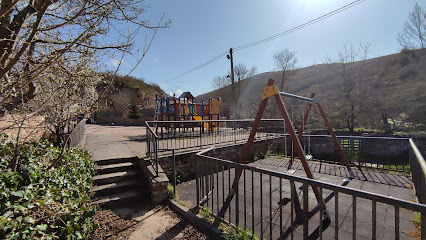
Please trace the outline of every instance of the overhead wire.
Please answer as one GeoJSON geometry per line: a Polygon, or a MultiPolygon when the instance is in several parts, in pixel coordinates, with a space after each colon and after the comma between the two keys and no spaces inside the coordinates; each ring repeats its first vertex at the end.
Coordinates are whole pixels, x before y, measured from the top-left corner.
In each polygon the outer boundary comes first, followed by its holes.
{"type": "Polygon", "coordinates": [[[229,52],[227,51],[226,51],[211,59],[196,67],[181,74],[167,80],[165,83],[173,81],[191,73],[201,68],[202,68],[207,65],[214,62],[215,61],[219,59],[223,56],[224,56],[229,52]]]}
{"type": "Polygon", "coordinates": [[[299,30],[316,23],[330,17],[348,9],[352,7],[365,1],[367,0],[358,0],[353,2],[352,2],[340,8],[323,15],[307,22],[292,28],[283,32],[264,39],[251,43],[241,46],[233,48],[235,52],[236,51],[237,51],[252,47],[275,39],[289,34],[299,30]]]}
{"type": "MultiPolygon", "coordinates": [[[[344,6],[323,15],[307,22],[302,24],[280,33],[261,40],[244,45],[237,47],[233,48],[234,51],[239,51],[265,43],[273,40],[277,38],[285,36],[299,30],[316,23],[335,15],[339,13],[355,6],[367,0],[356,0],[344,6]]],[[[214,62],[229,53],[226,51],[217,56],[181,74],[171,78],[165,81],[164,83],[168,83],[178,79],[193,72],[198,70],[214,62]]]]}

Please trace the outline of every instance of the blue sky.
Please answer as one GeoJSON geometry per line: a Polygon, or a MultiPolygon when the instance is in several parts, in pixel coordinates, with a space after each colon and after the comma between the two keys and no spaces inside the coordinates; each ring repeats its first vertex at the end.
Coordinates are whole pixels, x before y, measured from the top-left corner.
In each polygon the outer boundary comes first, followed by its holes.
{"type": "MultiPolygon", "coordinates": [[[[251,43],[280,33],[339,8],[355,0],[232,0],[199,1],[193,0],[156,0],[148,2],[151,6],[147,11],[145,17],[155,24],[164,12],[166,19],[171,19],[170,27],[159,31],[146,57],[131,75],[159,85],[167,92],[191,91],[195,96],[212,90],[211,81],[215,76],[226,74],[230,68],[229,60],[224,56],[212,63],[192,73],[171,81],[169,80],[205,62],[232,48],[251,43]]],[[[409,0],[367,0],[351,8],[298,31],[254,47],[234,52],[234,64],[243,63],[249,67],[256,66],[259,73],[277,70],[274,65],[273,54],[285,48],[296,52],[300,67],[323,63],[326,57],[335,58],[338,50],[342,49],[346,44],[355,44],[371,42],[369,58],[396,53],[400,48],[396,39],[397,33],[402,31],[403,25],[416,2],[409,0]]],[[[135,59],[128,55],[124,60],[127,66],[134,64],[135,59]]],[[[135,43],[142,48],[145,37],[142,33],[135,43]]],[[[418,1],[422,7],[426,8],[426,1],[418,1]]],[[[125,68],[121,73],[127,73],[125,68]]]]}

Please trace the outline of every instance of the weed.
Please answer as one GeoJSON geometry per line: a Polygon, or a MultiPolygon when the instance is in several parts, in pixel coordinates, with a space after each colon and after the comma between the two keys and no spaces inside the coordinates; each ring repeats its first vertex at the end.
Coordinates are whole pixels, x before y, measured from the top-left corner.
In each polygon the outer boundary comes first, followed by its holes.
{"type": "Polygon", "coordinates": [[[177,189],[175,190],[172,184],[168,184],[168,192],[169,196],[173,198],[173,199],[177,199],[177,195],[178,195],[177,189]],[[176,194],[175,196],[175,192],[176,190],[176,194]]]}
{"type": "Polygon", "coordinates": [[[258,240],[259,238],[256,234],[252,234],[246,229],[244,229],[239,227],[233,228],[235,227],[230,227],[229,230],[229,232],[224,232],[222,235],[223,238],[229,240],[242,240],[240,239],[246,240],[250,239],[251,240],[258,240]]]}
{"type": "MultiPolygon", "coordinates": [[[[246,229],[232,225],[229,224],[222,220],[219,225],[219,229],[222,231],[222,237],[225,239],[234,240],[247,240],[249,239],[254,240],[258,240],[259,238],[256,234],[252,234],[246,229]]],[[[212,223],[215,221],[215,217],[210,210],[211,209],[205,208],[200,208],[199,211],[199,216],[203,219],[210,223],[212,223]]]]}

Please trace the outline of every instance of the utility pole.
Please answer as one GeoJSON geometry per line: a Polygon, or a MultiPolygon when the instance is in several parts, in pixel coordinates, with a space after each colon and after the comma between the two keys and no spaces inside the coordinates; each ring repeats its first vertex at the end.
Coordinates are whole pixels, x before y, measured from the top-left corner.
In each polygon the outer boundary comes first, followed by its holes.
{"type": "Polygon", "coordinates": [[[232,117],[234,120],[235,116],[235,108],[236,104],[235,91],[235,86],[233,66],[233,50],[234,49],[230,48],[230,54],[228,55],[227,56],[228,59],[230,59],[231,67],[231,76],[232,94],[233,105],[232,108],[232,117]]]}

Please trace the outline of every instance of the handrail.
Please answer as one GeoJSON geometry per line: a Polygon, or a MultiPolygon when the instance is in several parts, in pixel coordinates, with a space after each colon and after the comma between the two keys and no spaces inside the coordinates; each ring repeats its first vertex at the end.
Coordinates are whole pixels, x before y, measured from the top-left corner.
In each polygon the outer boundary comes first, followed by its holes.
{"type": "MultiPolygon", "coordinates": [[[[146,121],[146,124],[153,123],[192,123],[209,122],[230,122],[235,121],[237,120],[186,120],[184,121],[146,121]]],[[[237,121],[240,122],[247,122],[254,121],[254,119],[238,119],[237,121]]],[[[283,119],[260,119],[263,121],[283,121],[283,119]]]]}
{"type": "Polygon", "coordinates": [[[147,120],[146,125],[147,127],[154,136],[154,137],[158,138],[158,137],[157,133],[156,135],[153,129],[151,128],[152,127],[147,124],[149,123],[147,120]]]}
{"type": "Polygon", "coordinates": [[[411,147],[422,170],[426,177],[426,163],[424,158],[421,154],[414,142],[410,137],[409,142],[411,147]]]}

